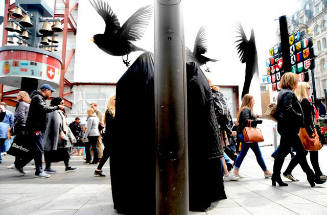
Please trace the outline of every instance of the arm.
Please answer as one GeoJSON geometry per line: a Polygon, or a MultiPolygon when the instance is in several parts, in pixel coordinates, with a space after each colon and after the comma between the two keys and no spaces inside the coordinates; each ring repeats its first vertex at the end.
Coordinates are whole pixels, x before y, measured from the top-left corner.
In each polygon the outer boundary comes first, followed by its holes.
{"type": "Polygon", "coordinates": [[[251,115],[251,111],[247,108],[246,108],[242,110],[240,114],[239,121],[239,126],[242,127],[242,128],[247,126],[251,115]]]}
{"type": "Polygon", "coordinates": [[[53,106],[48,106],[46,103],[41,97],[37,96],[35,97],[37,105],[39,106],[39,110],[40,110],[46,113],[49,113],[59,109],[59,107],[57,106],[51,107],[53,106]]]}
{"type": "Polygon", "coordinates": [[[87,122],[87,126],[86,131],[84,135],[84,138],[87,138],[91,129],[92,125],[92,121],[91,117],[89,118],[88,118],[87,122]]]}
{"type": "Polygon", "coordinates": [[[312,138],[312,134],[314,133],[314,125],[312,119],[312,114],[314,114],[313,110],[312,112],[312,107],[311,103],[308,99],[304,98],[301,102],[302,110],[303,108],[304,122],[304,126],[310,137],[311,136],[312,138]]]}
{"type": "Polygon", "coordinates": [[[293,105],[293,101],[296,99],[297,102],[297,99],[293,93],[286,93],[285,96],[282,101],[283,105],[285,109],[285,115],[288,116],[288,119],[301,119],[302,117],[302,113],[297,112],[294,108],[293,105]]]}

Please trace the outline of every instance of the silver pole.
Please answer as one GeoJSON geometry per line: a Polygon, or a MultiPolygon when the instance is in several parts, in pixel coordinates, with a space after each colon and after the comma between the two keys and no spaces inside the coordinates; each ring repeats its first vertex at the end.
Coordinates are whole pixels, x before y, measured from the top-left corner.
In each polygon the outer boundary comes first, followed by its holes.
{"type": "Polygon", "coordinates": [[[188,164],[187,141],[187,93],[185,61],[184,33],[181,9],[181,0],[156,0],[155,9],[155,75],[154,79],[155,95],[156,133],[156,215],[187,215],[189,210],[188,197],[188,164]]]}

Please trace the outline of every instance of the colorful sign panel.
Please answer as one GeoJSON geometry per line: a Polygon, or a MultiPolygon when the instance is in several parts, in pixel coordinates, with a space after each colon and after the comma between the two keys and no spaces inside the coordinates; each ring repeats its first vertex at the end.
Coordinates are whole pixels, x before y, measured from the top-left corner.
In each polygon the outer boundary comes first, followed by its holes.
{"type": "Polygon", "coordinates": [[[43,80],[51,82],[59,85],[60,79],[61,66],[61,62],[57,59],[53,57],[36,52],[15,50],[8,50],[0,52],[0,77],[15,77],[19,78],[23,77],[34,78],[43,80]]]}

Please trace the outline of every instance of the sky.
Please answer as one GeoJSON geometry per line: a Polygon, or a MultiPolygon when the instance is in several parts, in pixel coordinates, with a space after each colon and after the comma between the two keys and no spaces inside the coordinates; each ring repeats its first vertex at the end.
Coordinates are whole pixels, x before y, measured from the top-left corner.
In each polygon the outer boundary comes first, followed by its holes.
{"type": "MultiPolygon", "coordinates": [[[[236,50],[235,45],[238,23],[242,24],[248,38],[252,27],[255,33],[258,53],[259,74],[265,74],[265,61],[268,56],[268,50],[276,44],[278,40],[276,33],[279,26],[278,17],[282,15],[291,15],[300,8],[300,2],[297,0],[240,0],[218,1],[210,0],[182,0],[181,3],[183,12],[185,45],[192,50],[194,42],[198,29],[202,26],[206,26],[208,41],[208,56],[220,60],[215,63],[209,63],[209,67],[212,72],[208,75],[215,84],[224,85],[238,85],[242,79],[235,77],[244,77],[245,65],[240,63],[236,50]]],[[[121,57],[114,57],[108,55],[96,47],[96,45],[90,41],[94,34],[103,33],[105,26],[104,22],[90,4],[88,0],[79,0],[79,12],[76,42],[75,75],[75,82],[116,82],[126,70],[126,66],[122,62],[121,57]]],[[[153,5],[158,0],[139,0],[135,1],[127,0],[104,0],[109,2],[121,25],[140,7],[151,4],[153,5]]],[[[135,44],[150,51],[153,51],[154,43],[154,17],[153,16],[150,24],[140,41],[135,42],[135,44]]],[[[142,53],[137,52],[130,55],[132,62],[142,53]]],[[[4,1],[0,1],[0,15],[3,14],[3,6],[4,1]]]]}
{"type": "MultiPolygon", "coordinates": [[[[255,33],[258,53],[259,69],[261,74],[265,74],[265,61],[269,56],[269,48],[273,47],[278,41],[276,32],[279,26],[278,19],[280,15],[292,15],[299,7],[300,3],[296,0],[245,0],[216,1],[210,0],[182,0],[182,7],[184,22],[184,29],[185,45],[192,50],[195,38],[198,30],[201,26],[205,26],[207,30],[208,44],[208,55],[219,60],[218,62],[208,64],[212,72],[208,75],[215,84],[224,85],[238,85],[244,76],[245,65],[240,63],[235,46],[235,42],[237,38],[237,27],[238,23],[242,24],[248,38],[252,27],[255,33]]],[[[96,12],[87,0],[80,1],[79,6],[78,28],[76,48],[75,75],[75,81],[90,82],[116,82],[122,74],[126,71],[126,67],[122,62],[121,57],[112,57],[100,50],[90,40],[94,34],[103,33],[105,25],[102,19],[96,12]],[[91,71],[93,76],[87,76],[91,71]]],[[[125,0],[107,0],[120,21],[121,25],[140,7],[150,4],[154,5],[156,0],[139,0],[135,1],[125,0]]],[[[154,19],[152,18],[150,24],[146,30],[145,35],[135,44],[153,52],[154,42],[154,31],[153,25],[154,19]]],[[[132,62],[142,53],[137,52],[130,55],[132,62]]]]}

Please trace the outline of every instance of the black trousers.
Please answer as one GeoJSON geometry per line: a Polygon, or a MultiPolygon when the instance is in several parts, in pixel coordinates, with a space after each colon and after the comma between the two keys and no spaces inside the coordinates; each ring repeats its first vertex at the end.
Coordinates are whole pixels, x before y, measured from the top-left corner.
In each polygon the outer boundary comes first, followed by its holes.
{"type": "MultiPolygon", "coordinates": [[[[310,151],[310,160],[316,176],[321,176],[322,174],[322,172],[319,165],[318,152],[319,151],[310,151]]],[[[287,168],[284,173],[287,174],[291,174],[293,170],[299,163],[299,159],[295,157],[293,157],[287,168]]],[[[307,152],[306,153],[307,155],[307,152]]]]}
{"type": "Polygon", "coordinates": [[[303,147],[300,139],[297,133],[288,133],[286,134],[282,134],[281,136],[280,145],[279,149],[275,158],[273,169],[273,174],[279,176],[281,171],[282,166],[284,162],[284,160],[288,153],[290,153],[291,147],[293,147],[293,148],[296,153],[296,154],[293,158],[295,162],[299,163],[302,169],[307,175],[307,177],[313,177],[314,173],[313,172],[309,166],[306,159],[306,152],[303,147]]]}
{"type": "Polygon", "coordinates": [[[109,147],[107,146],[105,146],[103,153],[103,157],[101,159],[97,168],[97,169],[101,170],[104,165],[109,158],[110,156],[109,147]]]}
{"type": "Polygon", "coordinates": [[[42,162],[43,150],[44,148],[42,143],[43,139],[43,134],[41,131],[37,136],[34,132],[32,135],[31,140],[32,140],[31,147],[32,145],[33,156],[29,156],[22,158],[18,161],[17,160],[15,164],[17,168],[22,168],[34,158],[35,166],[35,174],[38,174],[42,172],[42,162]]]}
{"type": "Polygon", "coordinates": [[[98,158],[98,151],[97,146],[98,136],[88,136],[88,139],[89,141],[85,143],[86,156],[86,160],[87,162],[91,162],[91,147],[92,147],[94,155],[94,157],[92,163],[97,163],[99,159],[98,158]]]}

